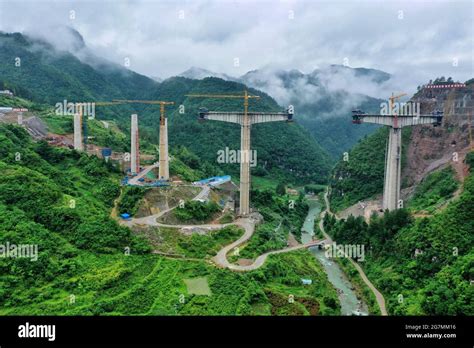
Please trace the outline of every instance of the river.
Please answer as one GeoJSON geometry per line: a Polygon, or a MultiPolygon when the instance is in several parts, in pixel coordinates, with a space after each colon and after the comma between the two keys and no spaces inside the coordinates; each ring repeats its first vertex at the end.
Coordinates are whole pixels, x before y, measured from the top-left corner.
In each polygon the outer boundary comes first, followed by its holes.
{"type": "MultiPolygon", "coordinates": [[[[368,313],[368,308],[366,304],[363,300],[358,298],[353,288],[353,286],[345,274],[341,269],[337,263],[325,256],[325,251],[318,248],[318,247],[308,249],[322,265],[328,277],[329,281],[337,291],[341,307],[341,315],[352,315],[356,312],[365,315],[368,313]]],[[[302,242],[306,243],[312,240],[314,233],[314,222],[317,216],[319,216],[321,209],[321,203],[316,199],[308,199],[309,210],[302,229],[302,242]]]]}

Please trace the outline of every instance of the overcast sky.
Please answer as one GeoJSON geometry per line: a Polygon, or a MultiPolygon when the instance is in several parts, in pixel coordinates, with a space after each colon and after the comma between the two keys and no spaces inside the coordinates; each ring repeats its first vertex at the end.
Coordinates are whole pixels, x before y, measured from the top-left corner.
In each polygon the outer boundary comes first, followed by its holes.
{"type": "Polygon", "coordinates": [[[235,76],[269,65],[309,72],[322,65],[347,63],[352,67],[366,67],[379,69],[396,74],[411,83],[421,83],[430,78],[443,75],[464,81],[474,76],[474,22],[473,1],[313,1],[197,1],[158,1],[154,0],[140,1],[77,1],[72,0],[50,1],[0,0],[0,31],[26,31],[47,36],[62,44],[62,39],[54,29],[55,25],[68,25],[78,30],[96,54],[120,64],[129,59],[131,69],[150,76],[169,77],[195,66],[235,76]]]}

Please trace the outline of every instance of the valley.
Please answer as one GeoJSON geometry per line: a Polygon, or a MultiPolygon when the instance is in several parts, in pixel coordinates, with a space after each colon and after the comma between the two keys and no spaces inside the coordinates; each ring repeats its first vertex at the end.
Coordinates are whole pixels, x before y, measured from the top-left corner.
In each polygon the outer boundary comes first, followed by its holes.
{"type": "MultiPolygon", "coordinates": [[[[464,88],[432,91],[423,86],[410,100],[420,103],[422,116],[434,119],[433,112],[444,109],[443,120],[437,127],[422,124],[400,130],[400,207],[385,204],[389,129],[382,126],[353,124],[378,112],[382,99],[331,88],[330,77],[342,76],[348,81],[370,82],[381,88],[391,75],[375,69],[351,68],[335,65],[306,74],[296,71],[252,71],[236,79],[193,71],[158,82],[101,59],[97,70],[66,51],[60,54],[49,44],[21,34],[0,34],[2,59],[16,54],[36,63],[20,72],[5,65],[0,66],[0,88],[14,91],[0,97],[0,243],[35,244],[40,250],[39,262],[4,258],[0,259],[0,315],[265,315],[472,315],[472,201],[472,121],[466,117],[472,108],[473,80],[466,81],[464,88]],[[95,104],[94,115],[58,112],[55,106],[70,99],[95,104]],[[327,256],[332,245],[354,246],[364,255],[327,256]],[[255,151],[250,163],[221,156],[223,152],[247,150],[255,151]],[[303,87],[318,96],[315,101],[298,101],[303,87]],[[274,100],[274,76],[285,93],[274,100]],[[248,136],[236,126],[222,125],[223,120],[248,128],[248,136]],[[165,113],[156,104],[172,100],[165,113]],[[162,167],[169,165],[169,173],[163,175],[162,167]],[[364,109],[351,116],[351,108],[364,109]],[[260,124],[271,119],[283,122],[260,124]],[[295,103],[295,116],[289,109],[295,103]]],[[[79,34],[79,49],[88,49],[79,34]]]]}

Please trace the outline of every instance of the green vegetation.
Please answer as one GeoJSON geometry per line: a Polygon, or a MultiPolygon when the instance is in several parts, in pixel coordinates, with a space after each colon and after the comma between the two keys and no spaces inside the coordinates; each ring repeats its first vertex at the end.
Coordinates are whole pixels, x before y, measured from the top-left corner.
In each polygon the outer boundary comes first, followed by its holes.
{"type": "MultiPolygon", "coordinates": [[[[25,131],[17,126],[0,125],[0,244],[38,244],[38,260],[34,262],[24,258],[0,258],[0,315],[263,315],[291,313],[301,315],[338,314],[337,296],[317,261],[305,251],[271,257],[264,267],[254,272],[242,274],[216,268],[205,261],[185,261],[147,253],[153,249],[169,251],[199,258],[211,256],[223,245],[240,236],[243,231],[231,227],[205,235],[185,236],[169,230],[154,240],[149,234],[132,234],[128,228],[122,227],[109,217],[113,200],[119,196],[120,174],[109,164],[96,158],[68,150],[50,147],[45,142],[33,143],[25,131]],[[212,295],[188,294],[185,280],[206,277],[212,295]],[[314,279],[313,285],[302,286],[301,277],[314,279]],[[185,304],[178,300],[183,293],[185,297],[185,304]],[[294,296],[294,303],[289,302],[290,295],[294,296]]],[[[130,207],[140,194],[131,191],[124,195],[130,207]]]]}
{"type": "Polygon", "coordinates": [[[125,247],[129,247],[136,253],[143,253],[149,250],[147,245],[140,239],[132,235],[128,229],[120,226],[109,218],[110,199],[118,195],[119,190],[117,176],[113,168],[103,161],[76,152],[49,147],[45,142],[33,143],[25,130],[19,127],[7,125],[0,125],[0,212],[0,244],[32,244],[38,246],[38,261],[33,262],[28,259],[2,258],[0,262],[0,297],[1,307],[25,305],[42,294],[41,288],[64,274],[72,274],[79,265],[78,256],[85,250],[99,254],[111,254],[122,253],[125,247]]]}
{"type": "Polygon", "coordinates": [[[279,196],[286,194],[286,187],[285,183],[281,182],[277,185],[277,186],[275,191],[277,195],[281,195],[279,196]]]}
{"type": "Polygon", "coordinates": [[[234,220],[234,216],[231,212],[227,212],[219,219],[219,223],[222,224],[230,223],[234,220]]]}
{"type": "MultiPolygon", "coordinates": [[[[388,137],[388,127],[381,128],[372,135],[363,139],[349,152],[347,161],[341,160],[336,166],[333,172],[333,176],[330,183],[331,187],[331,192],[330,199],[332,211],[338,211],[348,207],[356,203],[360,200],[367,199],[382,193],[383,187],[386,145],[388,137]]],[[[411,128],[404,128],[402,132],[402,158],[401,162],[403,167],[406,161],[406,150],[411,134],[411,128]]]]}
{"type": "Polygon", "coordinates": [[[166,254],[179,256],[189,258],[198,258],[203,259],[207,257],[215,256],[222,247],[241,237],[243,230],[233,226],[228,226],[220,230],[214,230],[205,234],[191,233],[187,234],[179,231],[173,228],[164,228],[166,227],[155,228],[137,229],[137,233],[145,237],[151,242],[154,250],[166,254]]]}
{"type": "Polygon", "coordinates": [[[145,187],[131,186],[126,186],[124,189],[118,205],[119,212],[120,214],[124,213],[128,213],[131,215],[135,215],[140,205],[141,200],[143,199],[145,195],[150,189],[145,187]]]}
{"type": "Polygon", "coordinates": [[[257,225],[254,233],[247,243],[240,249],[239,254],[241,258],[249,258],[253,259],[259,255],[268,251],[281,249],[287,247],[288,235],[291,231],[297,239],[301,238],[301,229],[308,211],[308,205],[304,200],[302,195],[294,202],[294,207],[288,196],[280,196],[269,190],[262,191],[258,190],[254,190],[251,194],[253,204],[257,207],[259,212],[264,217],[264,223],[257,225]]]}
{"type": "Polygon", "coordinates": [[[184,180],[190,182],[201,180],[201,179],[217,175],[224,175],[224,173],[217,165],[206,161],[202,161],[193,153],[187,148],[181,145],[180,145],[173,148],[171,152],[172,159],[170,162],[170,175],[177,175],[184,180]]]}
{"type": "Polygon", "coordinates": [[[95,69],[89,65],[83,63],[73,55],[64,51],[59,53],[54,47],[46,42],[32,39],[19,33],[8,34],[0,32],[0,39],[2,46],[0,61],[11,61],[12,57],[21,57],[21,66],[17,67],[13,64],[3,64],[0,68],[0,74],[3,84],[18,94],[32,100],[53,105],[64,100],[73,102],[80,101],[86,101],[119,99],[128,96],[138,99],[144,91],[151,89],[157,85],[153,80],[125,69],[106,61],[98,62],[99,58],[94,57],[94,61],[99,65],[95,69]]]}
{"type": "MultiPolygon", "coordinates": [[[[194,80],[178,77],[171,78],[159,83],[109,62],[99,61],[95,67],[83,63],[70,53],[64,52],[59,53],[49,44],[35,40],[18,33],[12,34],[0,33],[0,61],[8,61],[13,57],[22,57],[22,67],[16,67],[12,64],[3,64],[0,68],[1,83],[12,89],[16,93],[37,103],[47,103],[51,109],[56,103],[106,101],[116,99],[173,100],[176,106],[166,108],[169,124],[169,138],[171,153],[175,147],[182,145],[198,156],[201,163],[207,163],[207,167],[199,166],[200,173],[185,172],[178,162],[170,164],[172,172],[180,174],[187,178],[225,174],[237,176],[239,164],[216,165],[217,151],[229,148],[240,149],[240,131],[238,126],[219,122],[201,122],[196,121],[199,106],[218,111],[238,111],[243,109],[242,100],[189,98],[185,94],[205,94],[210,93],[229,94],[242,93],[246,86],[239,83],[213,78],[194,80]],[[179,105],[184,105],[185,114],[180,113],[179,105]]],[[[301,184],[313,182],[325,183],[330,169],[328,155],[298,123],[275,122],[255,125],[252,130],[252,146],[258,153],[258,164],[252,171],[256,176],[301,184]]],[[[158,144],[158,109],[156,105],[126,104],[126,105],[96,106],[96,120],[113,120],[129,140],[130,114],[139,113],[140,119],[141,150],[154,151],[152,144],[158,144]]],[[[113,134],[96,122],[90,122],[91,141],[123,152],[129,145],[124,146],[119,134],[113,134]]],[[[262,96],[259,100],[250,103],[249,111],[281,111],[281,107],[269,96],[260,91],[249,89],[250,93],[262,96]]],[[[54,131],[70,130],[70,123],[54,117],[50,112],[46,119],[54,131]]],[[[179,159],[192,169],[196,169],[181,158],[179,159]]],[[[80,34],[73,32],[81,43],[80,34]]]]}
{"type": "Polygon", "coordinates": [[[408,209],[417,211],[424,210],[431,213],[435,211],[439,205],[445,203],[447,199],[451,198],[453,194],[460,184],[454,179],[454,171],[451,166],[442,170],[434,172],[427,176],[418,186],[412,198],[408,203],[408,209]]]}
{"type": "Polygon", "coordinates": [[[172,211],[177,220],[183,222],[202,222],[211,219],[214,214],[220,211],[220,208],[218,204],[212,201],[207,202],[193,201],[189,201],[184,204],[183,208],[179,206],[172,211]]]}
{"type": "Polygon", "coordinates": [[[305,193],[309,194],[310,193],[316,195],[325,191],[326,189],[326,185],[310,184],[309,185],[305,185],[304,188],[305,193]]]}
{"type": "Polygon", "coordinates": [[[266,177],[261,177],[253,175],[251,179],[251,185],[252,189],[265,190],[269,189],[270,190],[275,190],[278,183],[275,179],[270,178],[266,177]]]}
{"type": "MultiPolygon", "coordinates": [[[[382,217],[373,216],[368,225],[361,217],[355,218],[351,216],[346,220],[336,221],[331,217],[325,218],[325,227],[338,243],[361,244],[365,246],[366,254],[365,261],[361,263],[368,277],[385,296],[389,312],[396,315],[473,315],[474,290],[470,284],[473,272],[474,256],[472,247],[474,239],[474,177],[471,173],[465,180],[462,194],[455,200],[449,203],[447,207],[430,218],[414,220],[405,209],[385,213],[382,217]]],[[[467,155],[467,162],[472,166],[473,154],[467,155]]]]}

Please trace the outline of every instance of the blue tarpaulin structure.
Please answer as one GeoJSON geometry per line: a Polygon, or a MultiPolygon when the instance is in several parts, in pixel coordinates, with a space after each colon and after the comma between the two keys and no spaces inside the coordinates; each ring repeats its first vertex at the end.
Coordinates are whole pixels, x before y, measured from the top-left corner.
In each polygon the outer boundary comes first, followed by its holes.
{"type": "Polygon", "coordinates": [[[120,217],[123,219],[128,219],[132,216],[131,215],[127,213],[122,213],[124,214],[120,214],[120,217]]]}

